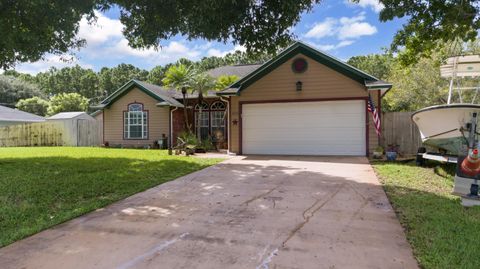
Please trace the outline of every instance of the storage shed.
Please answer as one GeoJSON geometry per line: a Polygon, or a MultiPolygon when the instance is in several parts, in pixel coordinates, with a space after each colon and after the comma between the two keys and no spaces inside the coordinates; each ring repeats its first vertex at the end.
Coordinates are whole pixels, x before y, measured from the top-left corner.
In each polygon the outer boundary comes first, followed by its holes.
{"type": "Polygon", "coordinates": [[[77,146],[92,146],[99,145],[101,140],[100,133],[100,127],[97,120],[85,112],[61,112],[45,119],[50,122],[59,122],[63,123],[65,131],[66,132],[64,136],[68,141],[65,142],[66,145],[77,146]]]}

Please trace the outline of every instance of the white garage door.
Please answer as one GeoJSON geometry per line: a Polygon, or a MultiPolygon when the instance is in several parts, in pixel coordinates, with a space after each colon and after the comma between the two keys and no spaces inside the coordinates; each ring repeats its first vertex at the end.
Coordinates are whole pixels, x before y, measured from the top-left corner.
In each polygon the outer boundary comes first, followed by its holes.
{"type": "Polygon", "coordinates": [[[343,155],[364,156],[366,151],[365,114],[365,100],[350,100],[348,101],[308,102],[274,103],[264,104],[243,104],[242,109],[242,146],[243,154],[268,154],[291,155],[343,155]]]}

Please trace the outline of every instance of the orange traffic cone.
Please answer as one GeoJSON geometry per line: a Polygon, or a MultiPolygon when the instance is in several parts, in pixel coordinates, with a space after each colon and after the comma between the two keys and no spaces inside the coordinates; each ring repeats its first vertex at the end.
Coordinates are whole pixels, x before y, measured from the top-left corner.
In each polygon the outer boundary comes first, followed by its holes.
{"type": "Polygon", "coordinates": [[[480,174],[480,162],[478,149],[472,149],[474,150],[470,150],[468,155],[463,161],[461,164],[461,171],[465,174],[469,176],[474,177],[479,174],[480,174]]]}

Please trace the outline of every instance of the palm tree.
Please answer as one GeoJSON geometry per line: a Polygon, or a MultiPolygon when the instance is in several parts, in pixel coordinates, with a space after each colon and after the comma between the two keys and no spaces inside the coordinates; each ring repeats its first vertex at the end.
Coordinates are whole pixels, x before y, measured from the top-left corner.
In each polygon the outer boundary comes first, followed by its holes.
{"type": "Polygon", "coordinates": [[[234,75],[222,75],[217,78],[215,85],[215,90],[218,91],[224,90],[226,88],[236,82],[239,78],[238,76],[234,75]]]}
{"type": "Polygon", "coordinates": [[[200,115],[202,115],[202,109],[203,95],[209,91],[215,88],[215,82],[213,78],[207,74],[205,73],[196,73],[196,74],[192,76],[192,78],[190,82],[192,93],[197,93],[198,95],[199,113],[198,115],[196,124],[197,128],[197,136],[199,141],[201,141],[201,137],[200,120],[200,115]]]}
{"type": "Polygon", "coordinates": [[[162,80],[163,84],[167,86],[171,87],[181,92],[183,96],[184,114],[184,118],[185,126],[188,132],[191,133],[191,126],[188,121],[187,103],[186,94],[191,88],[190,82],[191,83],[194,72],[191,68],[192,67],[182,64],[172,66],[166,71],[165,76],[162,80]]]}

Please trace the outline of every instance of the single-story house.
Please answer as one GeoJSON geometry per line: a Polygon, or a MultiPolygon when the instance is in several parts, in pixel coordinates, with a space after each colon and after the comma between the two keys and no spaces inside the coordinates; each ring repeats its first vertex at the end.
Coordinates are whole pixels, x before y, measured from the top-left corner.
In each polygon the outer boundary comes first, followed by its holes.
{"type": "Polygon", "coordinates": [[[29,123],[42,122],[46,119],[40,116],[19,110],[0,105],[0,127],[3,126],[13,125],[27,123],[29,123]]]}
{"type": "Polygon", "coordinates": [[[272,59],[260,65],[247,65],[223,67],[208,71],[213,76],[235,74],[241,78],[228,88],[218,92],[210,92],[206,95],[202,104],[197,104],[196,96],[189,95],[185,105],[182,100],[182,94],[174,90],[134,80],[129,82],[102,101],[98,108],[102,110],[103,132],[104,143],[128,146],[140,146],[153,143],[163,136],[169,137],[170,144],[175,144],[175,139],[184,129],[183,112],[186,108],[195,133],[199,128],[202,138],[223,135],[223,147],[236,154],[324,155],[369,155],[379,144],[371,116],[367,108],[369,97],[381,112],[381,98],[393,86],[349,65],[342,61],[315,49],[301,42],[296,42],[272,59]],[[199,119],[200,128],[191,119],[199,119]]]}

